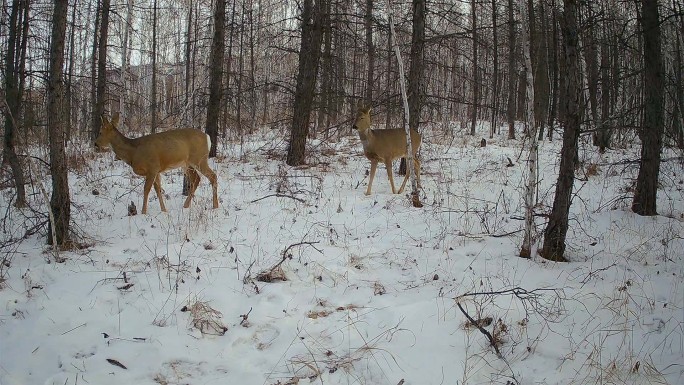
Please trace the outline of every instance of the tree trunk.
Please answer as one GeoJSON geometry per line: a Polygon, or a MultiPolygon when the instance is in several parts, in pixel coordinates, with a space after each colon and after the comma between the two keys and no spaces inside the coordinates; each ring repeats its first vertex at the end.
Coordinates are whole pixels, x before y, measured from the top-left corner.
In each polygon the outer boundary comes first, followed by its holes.
{"type": "Polygon", "coordinates": [[[564,256],[566,235],[569,227],[568,221],[572,195],[574,179],[575,160],[580,129],[580,86],[578,62],[578,48],[577,5],[575,0],[565,0],[564,11],[561,28],[564,42],[564,57],[566,70],[563,82],[563,99],[565,114],[565,119],[563,123],[563,141],[558,179],[556,185],[554,201],[548,224],[544,233],[544,243],[540,255],[546,259],[562,262],[566,261],[564,256]]]}
{"type": "Polygon", "coordinates": [[[127,11],[126,22],[122,46],[122,65],[120,74],[121,88],[119,111],[120,119],[120,123],[125,123],[127,119],[127,114],[126,105],[128,93],[128,73],[130,60],[129,43],[129,37],[132,35],[133,25],[132,26],[134,0],[127,0],[127,11]]]}
{"type": "Polygon", "coordinates": [[[516,84],[516,80],[518,73],[516,66],[515,55],[515,46],[516,42],[514,9],[513,0],[508,0],[508,98],[507,109],[508,131],[508,139],[516,139],[515,130],[516,84]]]}
{"type": "MultiPolygon", "coordinates": [[[[425,24],[426,4],[426,0],[413,0],[412,5],[413,8],[412,37],[409,76],[408,81],[408,89],[409,127],[418,131],[424,98],[422,90],[423,84],[424,60],[425,32],[425,24]]],[[[398,174],[405,175],[407,169],[406,158],[401,158],[398,174]]]]}
{"type": "Polygon", "coordinates": [[[366,83],[365,82],[366,87],[364,99],[367,106],[372,105],[374,83],[373,79],[374,75],[375,50],[373,42],[373,35],[372,31],[373,21],[373,17],[372,13],[373,9],[373,0],[366,0],[366,3],[364,20],[366,47],[368,53],[368,57],[366,83]]]}
{"type": "Polygon", "coordinates": [[[603,42],[601,46],[600,62],[601,84],[601,119],[599,124],[596,128],[597,130],[594,144],[599,147],[599,152],[603,154],[610,145],[612,133],[612,128],[610,108],[610,98],[612,87],[610,79],[610,60],[607,28],[604,25],[603,42]]]}
{"type": "Polygon", "coordinates": [[[106,74],[107,50],[108,33],[110,4],[110,0],[102,0],[101,9],[100,31],[99,32],[97,70],[97,87],[96,92],[97,98],[95,101],[94,115],[98,120],[97,130],[98,136],[101,119],[105,112],[106,90],[107,75],[106,74]]]}
{"type": "Polygon", "coordinates": [[[306,141],[308,134],[310,117],[314,96],[321,49],[322,31],[321,18],[325,0],[309,0],[304,0],[301,18],[301,44],[299,56],[297,82],[294,99],[294,108],[286,163],[291,166],[297,166],[305,163],[306,151],[306,141]]]}
{"type": "Polygon", "coordinates": [[[550,70],[552,74],[551,105],[548,120],[548,132],[547,136],[549,140],[553,140],[553,132],[555,123],[557,116],[559,93],[559,72],[558,57],[559,37],[556,5],[555,0],[552,0],[552,25],[553,23],[552,42],[551,44],[552,48],[550,70]]]}
{"type": "Polygon", "coordinates": [[[664,123],[664,74],[661,44],[658,4],[658,0],[641,0],[641,22],[644,45],[643,51],[644,61],[644,80],[645,86],[644,115],[643,126],[639,131],[639,136],[642,142],[640,165],[632,208],[635,213],[648,216],[657,215],[656,204],[657,190],[664,123]]]}
{"type": "Polygon", "coordinates": [[[222,94],[223,65],[225,48],[225,18],[226,0],[217,0],[214,15],[214,30],[212,40],[210,63],[211,61],[210,74],[209,99],[207,109],[206,133],[208,134],[211,140],[211,146],[209,156],[214,158],[217,154],[218,130],[218,125],[222,94]]]}
{"type": "Polygon", "coordinates": [[[49,234],[55,234],[56,238],[48,237],[48,243],[63,246],[69,242],[70,206],[70,200],[66,159],[64,129],[66,121],[65,117],[62,73],[63,69],[68,0],[55,0],[54,7],[50,48],[49,67],[47,86],[47,102],[48,106],[47,119],[50,153],[50,170],[52,181],[52,194],[50,204],[50,209],[54,218],[49,234]]]}
{"type": "MultiPolygon", "coordinates": [[[[532,246],[534,239],[534,208],[536,204],[536,194],[538,182],[537,174],[538,148],[538,141],[535,129],[536,127],[535,121],[534,106],[535,95],[534,86],[534,75],[531,54],[531,47],[530,32],[523,23],[523,35],[522,40],[526,79],[526,97],[522,100],[526,101],[525,105],[526,125],[525,131],[530,139],[529,150],[527,183],[525,187],[525,225],[523,242],[519,256],[523,258],[531,258],[532,246]]],[[[529,16],[527,20],[529,22],[529,16]]]]}
{"type": "Polygon", "coordinates": [[[492,85],[492,113],[490,133],[490,139],[493,138],[497,130],[498,108],[499,93],[498,86],[499,76],[498,51],[497,7],[496,0],[492,0],[491,4],[492,8],[493,48],[493,62],[492,85]]]}
{"type": "Polygon", "coordinates": [[[100,0],[96,1],[96,2],[95,17],[96,15],[93,31],[93,37],[92,56],[90,66],[91,64],[91,79],[90,77],[91,85],[91,125],[90,132],[91,140],[94,146],[95,139],[99,136],[99,132],[101,124],[101,115],[97,116],[97,81],[98,77],[97,74],[98,62],[97,58],[98,54],[98,47],[102,4],[100,0]]]}
{"type": "Polygon", "coordinates": [[[479,71],[478,66],[478,46],[477,17],[476,0],[471,0],[472,37],[472,50],[473,80],[473,88],[472,86],[473,96],[471,110],[471,122],[470,135],[475,135],[476,131],[476,126],[478,114],[479,95],[480,87],[479,71]]]}
{"type": "Polygon", "coordinates": [[[16,193],[15,207],[26,207],[25,177],[18,157],[16,151],[16,134],[19,128],[19,123],[21,107],[21,97],[18,82],[18,76],[22,69],[14,67],[17,63],[17,54],[19,54],[19,46],[17,37],[19,29],[18,16],[23,6],[28,7],[28,2],[13,0],[8,29],[9,31],[6,60],[5,65],[5,93],[7,108],[3,108],[5,117],[5,123],[3,147],[3,163],[9,163],[14,181],[16,193]]]}
{"type": "Polygon", "coordinates": [[[151,133],[155,133],[157,129],[158,110],[157,79],[157,16],[158,4],[157,0],[154,0],[153,5],[152,45],[151,54],[151,106],[151,120],[150,125],[151,129],[151,133]]]}

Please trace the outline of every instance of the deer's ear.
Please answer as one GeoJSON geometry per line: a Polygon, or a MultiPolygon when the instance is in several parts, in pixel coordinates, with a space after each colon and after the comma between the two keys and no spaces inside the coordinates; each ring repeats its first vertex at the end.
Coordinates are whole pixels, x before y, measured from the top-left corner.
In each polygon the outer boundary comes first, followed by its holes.
{"type": "Polygon", "coordinates": [[[107,118],[103,115],[101,117],[101,121],[103,125],[109,124],[108,123],[108,122],[107,118]]]}
{"type": "Polygon", "coordinates": [[[117,112],[112,118],[111,123],[114,127],[118,126],[119,116],[119,115],[117,112]]]}
{"type": "Polygon", "coordinates": [[[367,106],[366,109],[366,113],[369,114],[371,113],[371,108],[372,110],[371,106],[367,106]]]}

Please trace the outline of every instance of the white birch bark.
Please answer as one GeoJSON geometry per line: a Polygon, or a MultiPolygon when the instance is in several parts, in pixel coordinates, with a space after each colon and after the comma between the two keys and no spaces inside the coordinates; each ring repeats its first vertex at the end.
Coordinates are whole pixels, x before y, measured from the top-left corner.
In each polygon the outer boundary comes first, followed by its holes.
{"type": "Polygon", "coordinates": [[[538,155],[538,142],[536,129],[536,125],[534,119],[534,82],[530,51],[529,17],[524,0],[519,2],[521,12],[526,23],[523,24],[522,33],[522,37],[524,60],[527,75],[526,118],[526,126],[529,140],[528,173],[527,183],[525,187],[525,222],[523,243],[521,248],[520,257],[527,258],[531,258],[532,246],[534,242],[534,207],[536,203],[538,155]]]}
{"type": "Polygon", "coordinates": [[[409,118],[409,111],[403,62],[399,48],[396,42],[396,36],[394,28],[393,13],[391,7],[390,0],[386,0],[391,39],[390,44],[394,51],[398,64],[400,87],[405,115],[405,125],[404,125],[407,141],[406,170],[409,176],[411,183],[412,191],[411,195],[413,200],[414,206],[418,207],[422,206],[418,199],[419,195],[416,177],[414,170],[414,162],[412,144],[410,133],[409,118]]]}

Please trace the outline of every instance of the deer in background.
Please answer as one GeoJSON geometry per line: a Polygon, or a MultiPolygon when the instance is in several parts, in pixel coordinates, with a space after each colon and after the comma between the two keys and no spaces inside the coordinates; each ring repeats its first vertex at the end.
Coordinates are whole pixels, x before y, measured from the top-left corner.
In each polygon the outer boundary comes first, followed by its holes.
{"type": "Polygon", "coordinates": [[[161,172],[182,167],[184,168],[190,184],[189,194],[184,204],[184,208],[188,208],[200,181],[199,172],[209,179],[213,190],[213,208],[219,208],[217,192],[217,176],[208,164],[208,156],[211,143],[209,136],[201,131],[194,129],[179,129],[147,135],[137,138],[129,138],[123,135],[117,128],[119,118],[117,113],[109,122],[106,117],[102,117],[102,124],[99,135],[95,142],[96,147],[100,149],[111,147],[118,158],[122,160],[132,167],[133,173],[145,177],[144,192],[142,214],[146,214],[149,192],[154,185],[162,212],[166,211],[161,189],[161,172]]]}
{"type": "MultiPolygon", "coordinates": [[[[357,114],[353,127],[357,130],[364,150],[364,155],[371,161],[371,167],[368,186],[367,190],[365,194],[370,195],[373,182],[378,162],[384,162],[387,172],[389,181],[392,189],[392,193],[400,194],[403,190],[408,179],[409,174],[407,172],[400,189],[396,191],[393,178],[392,163],[394,159],[406,157],[407,151],[406,133],[404,129],[388,129],[372,130],[370,116],[371,107],[360,107],[357,114]]],[[[416,155],[421,143],[421,136],[413,127],[410,132],[414,162],[414,167],[418,184],[420,187],[420,162],[417,158],[416,155]]]]}

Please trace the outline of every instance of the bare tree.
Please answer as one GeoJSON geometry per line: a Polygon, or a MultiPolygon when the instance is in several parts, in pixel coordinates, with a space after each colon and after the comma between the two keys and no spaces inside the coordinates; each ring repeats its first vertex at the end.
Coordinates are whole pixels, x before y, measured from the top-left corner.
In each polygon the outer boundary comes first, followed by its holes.
{"type": "Polygon", "coordinates": [[[640,165],[632,206],[632,210],[637,214],[646,216],[657,215],[656,206],[657,189],[660,165],[660,155],[664,125],[664,73],[661,44],[660,20],[657,0],[641,0],[641,27],[643,36],[644,80],[645,86],[644,113],[643,126],[638,131],[642,143],[640,165]]]}
{"type": "Polygon", "coordinates": [[[50,48],[49,67],[47,86],[47,97],[48,109],[47,113],[50,154],[50,170],[52,181],[52,192],[50,204],[50,209],[54,218],[54,223],[50,223],[51,230],[48,234],[55,234],[56,240],[49,236],[48,243],[63,246],[70,241],[69,227],[70,223],[70,198],[66,157],[65,150],[65,139],[64,130],[67,119],[64,108],[63,73],[64,55],[68,2],[67,0],[55,0],[54,7],[50,48]]]}
{"type": "Polygon", "coordinates": [[[473,77],[472,90],[471,121],[470,135],[475,135],[478,113],[480,86],[480,78],[478,58],[478,48],[479,44],[478,39],[477,13],[476,0],[471,0],[471,4],[472,50],[473,77]]]}
{"type": "Polygon", "coordinates": [[[516,91],[517,65],[516,61],[515,48],[516,41],[514,7],[513,0],[508,0],[508,90],[507,109],[508,131],[508,139],[515,139],[515,113],[516,99],[515,101],[516,91]]]}
{"type": "Polygon", "coordinates": [[[534,77],[533,66],[531,56],[531,34],[529,28],[529,14],[527,15],[528,26],[523,25],[522,32],[523,54],[524,58],[526,79],[525,83],[526,87],[524,100],[526,105],[524,111],[526,114],[526,133],[530,139],[529,148],[529,154],[527,162],[528,168],[527,182],[524,195],[525,203],[525,222],[523,242],[520,253],[520,257],[525,258],[531,258],[532,245],[534,241],[534,210],[538,179],[537,175],[538,149],[538,141],[535,129],[536,129],[534,109],[535,92],[534,87],[534,77]]]}
{"type": "Polygon", "coordinates": [[[16,59],[21,56],[20,49],[21,32],[19,18],[24,7],[29,8],[29,2],[13,0],[11,10],[8,29],[7,55],[5,62],[5,97],[3,109],[5,117],[3,149],[3,163],[8,163],[12,171],[16,192],[15,207],[26,207],[25,177],[16,150],[16,138],[21,108],[21,92],[18,79],[23,68],[17,68],[21,61],[16,59]]]}
{"type": "Polygon", "coordinates": [[[564,256],[566,235],[569,227],[568,223],[574,180],[575,161],[580,130],[580,72],[578,66],[578,38],[577,5],[576,0],[564,0],[564,12],[561,24],[563,39],[563,58],[566,70],[562,79],[564,119],[563,124],[563,140],[558,179],[556,185],[554,201],[548,224],[544,232],[544,243],[540,254],[544,258],[555,261],[566,261],[564,256]]]}
{"type": "Polygon", "coordinates": [[[305,163],[306,138],[309,132],[309,121],[313,102],[320,56],[322,37],[322,29],[321,20],[325,0],[304,0],[301,17],[301,44],[299,53],[297,83],[294,98],[294,104],[289,144],[286,163],[291,166],[297,166],[305,163]]]}
{"type": "Polygon", "coordinates": [[[217,154],[218,130],[218,124],[222,95],[223,64],[225,49],[225,18],[226,0],[217,0],[214,12],[214,29],[211,48],[211,53],[210,60],[211,64],[210,71],[210,81],[209,100],[207,110],[206,132],[209,136],[211,140],[211,147],[209,156],[214,158],[217,154]]]}
{"type": "Polygon", "coordinates": [[[158,1],[154,0],[153,3],[152,30],[152,47],[150,55],[151,55],[151,120],[150,124],[152,133],[156,132],[158,124],[158,107],[157,82],[158,84],[157,75],[157,52],[158,40],[157,36],[158,8],[158,1]]]}
{"type": "Polygon", "coordinates": [[[102,0],[100,7],[100,11],[101,17],[99,26],[97,64],[97,78],[96,97],[93,101],[93,128],[92,132],[94,136],[93,139],[99,134],[101,119],[105,112],[107,76],[106,70],[107,58],[107,51],[110,5],[110,0],[102,0]]]}

